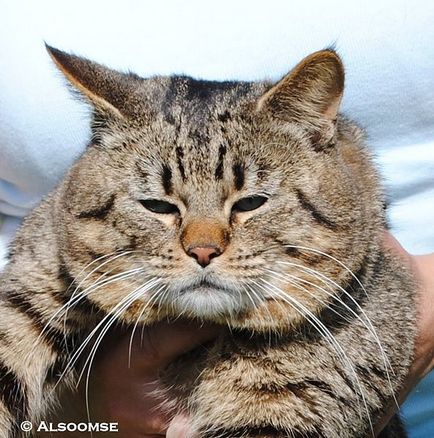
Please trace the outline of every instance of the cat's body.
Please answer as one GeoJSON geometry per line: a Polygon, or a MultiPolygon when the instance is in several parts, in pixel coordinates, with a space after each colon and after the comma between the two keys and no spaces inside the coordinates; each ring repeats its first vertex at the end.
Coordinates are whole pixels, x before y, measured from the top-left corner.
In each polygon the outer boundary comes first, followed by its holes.
{"type": "Polygon", "coordinates": [[[162,377],[179,400],[175,410],[189,409],[199,436],[282,436],[366,437],[400,386],[411,361],[415,323],[411,275],[380,246],[384,222],[383,199],[376,174],[358,127],[336,114],[343,89],[343,71],[338,57],[330,50],[311,55],[277,84],[197,81],[184,77],[141,79],[133,75],[123,75],[50,48],[51,55],[68,79],[94,104],[93,143],[68,173],[62,183],[26,220],[15,241],[9,263],[0,280],[0,394],[0,436],[18,437],[20,421],[42,418],[61,374],[63,386],[74,380],[77,355],[93,330],[120,321],[145,324],[180,316],[228,324],[233,332],[221,336],[212,347],[197,351],[173,364],[162,377]]]}

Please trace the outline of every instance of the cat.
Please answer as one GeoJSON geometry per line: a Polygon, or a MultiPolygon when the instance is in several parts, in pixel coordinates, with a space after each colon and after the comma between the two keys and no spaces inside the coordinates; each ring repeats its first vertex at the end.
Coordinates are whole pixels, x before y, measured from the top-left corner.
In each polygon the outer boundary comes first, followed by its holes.
{"type": "MultiPolygon", "coordinates": [[[[385,224],[384,193],[361,129],[338,112],[344,88],[344,67],[335,50],[327,49],[309,55],[278,82],[213,82],[182,76],[141,78],[135,74],[115,72],[95,62],[46,46],[50,56],[71,85],[92,107],[92,138],[86,151],[73,165],[57,188],[26,218],[12,246],[8,263],[0,279],[0,437],[20,437],[20,422],[42,420],[62,387],[70,387],[79,374],[78,365],[91,342],[99,341],[110,326],[119,322],[146,325],[180,316],[230,327],[213,343],[179,358],[162,373],[161,378],[176,401],[172,412],[188,410],[197,437],[370,437],[385,408],[393,402],[412,361],[415,331],[414,279],[398,259],[380,245],[385,224]]],[[[406,436],[397,419],[382,432],[382,436],[406,436]]]]}

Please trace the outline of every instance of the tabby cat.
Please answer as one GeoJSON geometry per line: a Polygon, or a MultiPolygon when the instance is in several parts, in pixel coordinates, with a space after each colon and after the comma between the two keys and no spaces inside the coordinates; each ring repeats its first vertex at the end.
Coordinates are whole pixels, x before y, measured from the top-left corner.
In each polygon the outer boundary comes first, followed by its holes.
{"type": "MultiPolygon", "coordinates": [[[[393,402],[411,362],[415,329],[413,280],[401,263],[381,247],[381,235],[385,225],[384,196],[360,128],[338,113],[344,86],[344,68],[334,50],[322,50],[307,57],[278,82],[211,82],[183,76],[142,78],[113,71],[94,62],[48,47],[51,57],[76,91],[92,105],[92,137],[89,146],[56,189],[26,218],[12,246],[10,260],[0,279],[0,437],[20,437],[20,421],[43,419],[60,389],[73,383],[94,352],[86,347],[100,341],[110,326],[119,322],[144,325],[182,316],[227,325],[231,328],[212,344],[177,360],[161,376],[177,401],[174,411],[189,410],[197,437],[369,437],[385,406],[393,402]]],[[[384,436],[405,436],[397,422],[385,429],[384,436]]]]}

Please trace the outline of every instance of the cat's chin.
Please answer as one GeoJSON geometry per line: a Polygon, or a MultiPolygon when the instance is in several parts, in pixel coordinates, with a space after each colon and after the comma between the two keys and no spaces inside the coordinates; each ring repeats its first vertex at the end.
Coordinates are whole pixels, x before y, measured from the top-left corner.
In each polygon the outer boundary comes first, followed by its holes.
{"type": "Polygon", "coordinates": [[[177,296],[170,305],[170,312],[176,315],[180,314],[189,317],[206,321],[218,322],[216,321],[224,322],[229,321],[243,313],[248,309],[252,308],[253,304],[247,300],[247,298],[231,291],[217,290],[213,288],[205,287],[198,287],[192,290],[185,291],[177,296]]]}
{"type": "Polygon", "coordinates": [[[210,322],[224,325],[236,329],[248,330],[257,333],[269,333],[271,332],[282,333],[290,331],[294,329],[304,322],[304,318],[298,313],[284,303],[267,300],[253,308],[253,303],[247,303],[244,307],[240,305],[239,299],[229,296],[219,297],[219,300],[210,301],[209,297],[203,296],[199,300],[197,296],[192,298],[186,295],[183,300],[179,302],[180,308],[172,308],[169,317],[175,317],[180,314],[188,318],[198,319],[203,322],[210,322]]]}
{"type": "MultiPolygon", "coordinates": [[[[143,313],[143,302],[136,302],[124,313],[123,318],[128,324],[136,324],[139,320],[139,324],[148,325],[158,321],[176,319],[180,317],[207,322],[221,324],[236,329],[248,330],[256,333],[285,332],[292,330],[304,322],[304,318],[286,303],[274,300],[265,300],[260,303],[255,303],[242,296],[227,291],[223,292],[204,287],[181,293],[173,300],[166,304],[162,303],[157,307],[150,307],[143,313]]],[[[319,309],[310,309],[314,312],[319,309]]]]}

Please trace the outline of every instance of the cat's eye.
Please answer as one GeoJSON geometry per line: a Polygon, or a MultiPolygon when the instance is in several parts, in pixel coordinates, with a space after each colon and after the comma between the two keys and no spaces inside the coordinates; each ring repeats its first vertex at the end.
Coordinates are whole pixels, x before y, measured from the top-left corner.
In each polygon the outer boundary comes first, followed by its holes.
{"type": "Polygon", "coordinates": [[[177,206],[168,202],[160,200],[154,199],[149,199],[145,200],[141,200],[140,202],[144,207],[152,212],[160,214],[179,214],[180,212],[177,206]]]}
{"type": "Polygon", "coordinates": [[[268,198],[264,196],[252,196],[250,197],[242,198],[234,204],[232,208],[232,212],[242,212],[251,211],[256,209],[263,205],[267,200],[268,198]]]}

